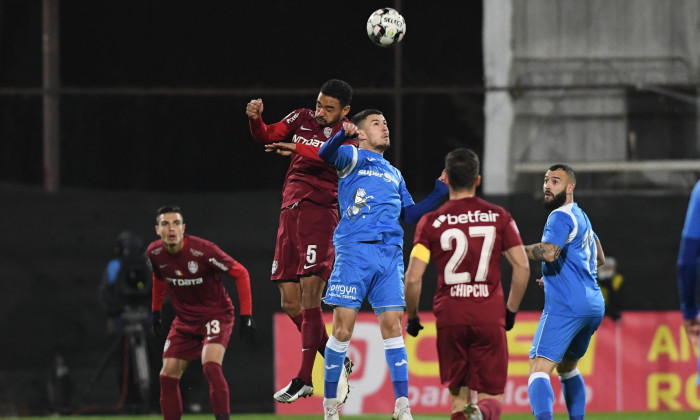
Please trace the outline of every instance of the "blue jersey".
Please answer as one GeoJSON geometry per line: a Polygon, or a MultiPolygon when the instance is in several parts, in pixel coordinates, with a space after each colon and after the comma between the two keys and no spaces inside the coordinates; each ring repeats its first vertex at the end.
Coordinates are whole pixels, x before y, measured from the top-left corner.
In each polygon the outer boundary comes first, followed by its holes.
{"type": "Polygon", "coordinates": [[[687,210],[682,235],[683,238],[687,238],[700,239],[700,181],[698,181],[692,191],[687,210]]]}
{"type": "Polygon", "coordinates": [[[700,181],[698,181],[692,191],[687,210],[684,225],[682,232],[678,260],[677,259],[678,279],[677,277],[681,305],[681,309],[684,319],[693,319],[697,317],[698,311],[696,300],[697,292],[698,260],[700,256],[700,181]]]}
{"type": "Polygon", "coordinates": [[[348,145],[341,145],[337,151],[337,157],[333,163],[338,172],[338,196],[340,215],[340,221],[334,233],[334,245],[363,242],[380,242],[385,244],[403,246],[403,230],[399,222],[402,208],[415,204],[405,185],[402,174],[378,153],[348,145]]]}
{"type": "Polygon", "coordinates": [[[545,306],[544,311],[553,314],[572,317],[578,317],[604,315],[604,299],[597,283],[597,256],[596,237],[588,218],[576,203],[570,203],[551,212],[545,225],[542,241],[559,246],[561,250],[559,257],[551,263],[542,262],[542,270],[545,292],[545,306]]]}

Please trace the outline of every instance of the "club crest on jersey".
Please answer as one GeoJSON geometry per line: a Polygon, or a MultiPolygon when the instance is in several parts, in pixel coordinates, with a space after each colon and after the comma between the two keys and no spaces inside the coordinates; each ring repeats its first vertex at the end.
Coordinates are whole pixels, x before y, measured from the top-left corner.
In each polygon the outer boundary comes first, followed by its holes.
{"type": "Polygon", "coordinates": [[[332,128],[330,127],[325,127],[324,130],[324,134],[327,139],[330,138],[330,137],[332,133],[332,128]]]}
{"type": "Polygon", "coordinates": [[[353,217],[354,221],[357,221],[357,218],[360,217],[364,218],[363,208],[367,208],[366,209],[365,213],[370,213],[371,206],[366,202],[374,197],[371,195],[367,195],[366,191],[359,187],[354,195],[354,204],[348,207],[345,214],[348,218],[353,217]]]}
{"type": "Polygon", "coordinates": [[[189,271],[193,274],[197,272],[198,270],[198,266],[197,262],[193,261],[189,261],[187,265],[189,271]]]}

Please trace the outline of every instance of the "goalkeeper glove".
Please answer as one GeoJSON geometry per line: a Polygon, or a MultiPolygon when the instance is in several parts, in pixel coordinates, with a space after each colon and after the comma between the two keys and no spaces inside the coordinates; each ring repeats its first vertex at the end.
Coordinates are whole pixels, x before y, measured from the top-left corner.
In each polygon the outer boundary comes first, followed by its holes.
{"type": "Polygon", "coordinates": [[[505,327],[506,331],[510,331],[513,327],[515,322],[516,313],[518,312],[514,312],[510,311],[506,306],[506,316],[505,327]]]}
{"type": "Polygon", "coordinates": [[[419,316],[416,315],[416,317],[412,319],[409,318],[407,323],[406,326],[406,330],[408,334],[416,338],[419,332],[419,331],[423,329],[424,327],[420,324],[420,320],[419,316]]]}
{"type": "Polygon", "coordinates": [[[242,315],[241,318],[240,339],[251,345],[255,345],[257,342],[257,336],[256,325],[252,315],[242,315]]]}
{"type": "Polygon", "coordinates": [[[159,338],[163,337],[162,336],[162,325],[163,323],[160,311],[153,311],[152,314],[152,325],[154,334],[159,338]]]}

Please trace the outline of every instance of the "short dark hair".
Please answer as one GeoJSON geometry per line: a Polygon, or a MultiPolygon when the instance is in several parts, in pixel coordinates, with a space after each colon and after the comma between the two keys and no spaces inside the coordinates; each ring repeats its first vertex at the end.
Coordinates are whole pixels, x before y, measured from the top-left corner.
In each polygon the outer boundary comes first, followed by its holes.
{"type": "MultiPolygon", "coordinates": [[[[160,207],[156,212],[156,224],[158,224],[158,220],[159,216],[168,213],[178,213],[182,216],[182,212],[180,207],[176,205],[167,205],[160,207]]],[[[184,215],[183,218],[184,220],[184,215]]]]}
{"type": "Polygon", "coordinates": [[[353,124],[354,124],[359,127],[360,124],[370,115],[378,115],[383,116],[383,114],[380,110],[376,109],[366,109],[364,110],[359,112],[353,116],[351,120],[353,124]]]}
{"type": "Polygon", "coordinates": [[[576,183],[576,176],[574,170],[571,166],[564,164],[555,164],[550,167],[548,171],[562,170],[566,172],[568,177],[569,177],[570,182],[575,185],[576,183]]]}
{"type": "Polygon", "coordinates": [[[462,190],[472,188],[475,183],[480,170],[480,162],[478,156],[471,149],[463,148],[458,148],[448,153],[445,158],[445,167],[450,184],[454,190],[462,190]]]}
{"type": "Polygon", "coordinates": [[[323,94],[337,99],[343,107],[348,105],[352,102],[353,91],[351,86],[346,82],[342,80],[336,79],[330,79],[321,85],[320,92],[323,94]]]}

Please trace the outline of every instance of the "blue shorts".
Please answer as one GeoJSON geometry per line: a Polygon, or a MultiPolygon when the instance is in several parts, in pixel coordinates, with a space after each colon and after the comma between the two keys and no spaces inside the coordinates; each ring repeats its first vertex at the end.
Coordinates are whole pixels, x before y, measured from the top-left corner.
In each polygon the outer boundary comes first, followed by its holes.
{"type": "Polygon", "coordinates": [[[602,322],[603,315],[586,317],[569,317],[551,314],[543,312],[533,339],[532,347],[529,354],[529,358],[542,357],[558,363],[564,358],[573,361],[579,360],[586,352],[592,336],[602,322]]]}
{"type": "Polygon", "coordinates": [[[401,247],[394,245],[388,245],[381,243],[352,243],[354,244],[335,246],[335,263],[328,283],[324,301],[327,305],[346,307],[359,311],[366,296],[376,314],[389,310],[403,310],[405,306],[403,278],[404,274],[403,253],[401,247]]]}

